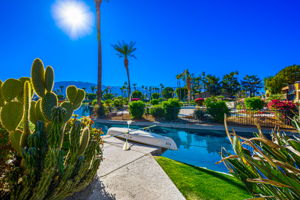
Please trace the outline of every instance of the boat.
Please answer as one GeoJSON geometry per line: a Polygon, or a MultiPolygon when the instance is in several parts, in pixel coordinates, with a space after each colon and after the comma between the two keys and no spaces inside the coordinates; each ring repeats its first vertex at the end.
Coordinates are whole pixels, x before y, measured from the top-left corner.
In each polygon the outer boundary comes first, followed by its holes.
{"type": "Polygon", "coordinates": [[[124,139],[129,139],[127,140],[136,142],[153,146],[161,147],[167,149],[173,150],[177,150],[177,146],[173,139],[169,137],[159,135],[159,134],[152,133],[148,131],[138,129],[122,128],[116,127],[112,127],[108,129],[107,133],[108,135],[124,139]]]}

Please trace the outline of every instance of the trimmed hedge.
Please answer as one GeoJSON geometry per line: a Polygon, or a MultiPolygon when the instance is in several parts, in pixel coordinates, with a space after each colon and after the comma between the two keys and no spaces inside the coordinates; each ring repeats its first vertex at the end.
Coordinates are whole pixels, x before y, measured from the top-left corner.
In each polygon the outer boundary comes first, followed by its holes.
{"type": "Polygon", "coordinates": [[[129,104],[129,112],[131,116],[132,119],[141,119],[145,111],[145,103],[142,101],[134,101],[129,104]]]}
{"type": "Polygon", "coordinates": [[[165,115],[165,119],[168,120],[174,120],[178,118],[178,116],[181,106],[180,101],[177,99],[168,99],[168,101],[166,101],[162,102],[162,106],[164,110],[165,115]]]}
{"type": "Polygon", "coordinates": [[[207,106],[206,104],[208,114],[210,114],[213,120],[213,121],[218,122],[223,122],[224,120],[224,114],[230,115],[230,111],[229,109],[224,101],[212,101],[208,103],[207,102],[207,106]]]}
{"type": "Polygon", "coordinates": [[[259,110],[263,109],[263,108],[265,104],[265,103],[261,98],[257,97],[249,97],[251,98],[246,98],[244,104],[245,102],[245,107],[248,109],[259,110]]]}
{"type": "Polygon", "coordinates": [[[165,113],[164,112],[164,107],[163,109],[162,105],[155,105],[150,108],[150,113],[153,117],[157,118],[161,118],[164,117],[165,113]]]}

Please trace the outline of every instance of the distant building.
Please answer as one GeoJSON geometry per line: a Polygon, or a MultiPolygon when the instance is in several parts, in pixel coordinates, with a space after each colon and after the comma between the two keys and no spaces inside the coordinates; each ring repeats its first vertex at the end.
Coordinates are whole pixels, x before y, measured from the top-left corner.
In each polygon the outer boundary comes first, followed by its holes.
{"type": "Polygon", "coordinates": [[[300,81],[299,81],[295,82],[295,83],[288,86],[282,88],[281,93],[283,94],[284,98],[290,101],[294,101],[292,102],[296,103],[300,101],[300,81]]]}

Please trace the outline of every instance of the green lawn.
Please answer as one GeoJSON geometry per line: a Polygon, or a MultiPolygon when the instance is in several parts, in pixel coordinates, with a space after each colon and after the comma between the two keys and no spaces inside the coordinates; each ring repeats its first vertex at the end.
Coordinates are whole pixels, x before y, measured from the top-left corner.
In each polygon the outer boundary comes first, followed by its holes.
{"type": "Polygon", "coordinates": [[[239,200],[246,199],[251,197],[241,182],[234,177],[224,174],[202,168],[189,165],[182,163],[163,157],[159,156],[155,158],[160,165],[184,196],[189,200],[239,200]]]}

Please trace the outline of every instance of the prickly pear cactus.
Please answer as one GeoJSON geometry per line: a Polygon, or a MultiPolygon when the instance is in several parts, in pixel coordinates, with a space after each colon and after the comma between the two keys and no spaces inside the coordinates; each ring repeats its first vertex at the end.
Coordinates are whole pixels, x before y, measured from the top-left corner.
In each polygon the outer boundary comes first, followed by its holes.
{"type": "Polygon", "coordinates": [[[11,168],[0,174],[4,179],[0,178],[0,187],[2,180],[6,180],[6,193],[2,193],[0,188],[0,199],[25,200],[38,200],[49,199],[57,200],[64,199],[68,196],[83,189],[92,181],[100,164],[102,158],[100,130],[93,129],[91,125],[92,123],[88,118],[82,121],[71,118],[74,111],[80,107],[85,97],[85,92],[73,86],[67,88],[67,94],[68,100],[59,104],[56,94],[52,91],[54,84],[54,72],[53,68],[49,66],[45,69],[43,63],[39,58],[33,61],[30,79],[26,77],[18,79],[9,79],[4,82],[0,81],[0,130],[4,131],[11,149],[7,150],[7,154],[12,154],[8,158],[13,161],[0,163],[10,163],[11,168]],[[31,100],[34,95],[40,98],[36,101],[31,100]]]}

